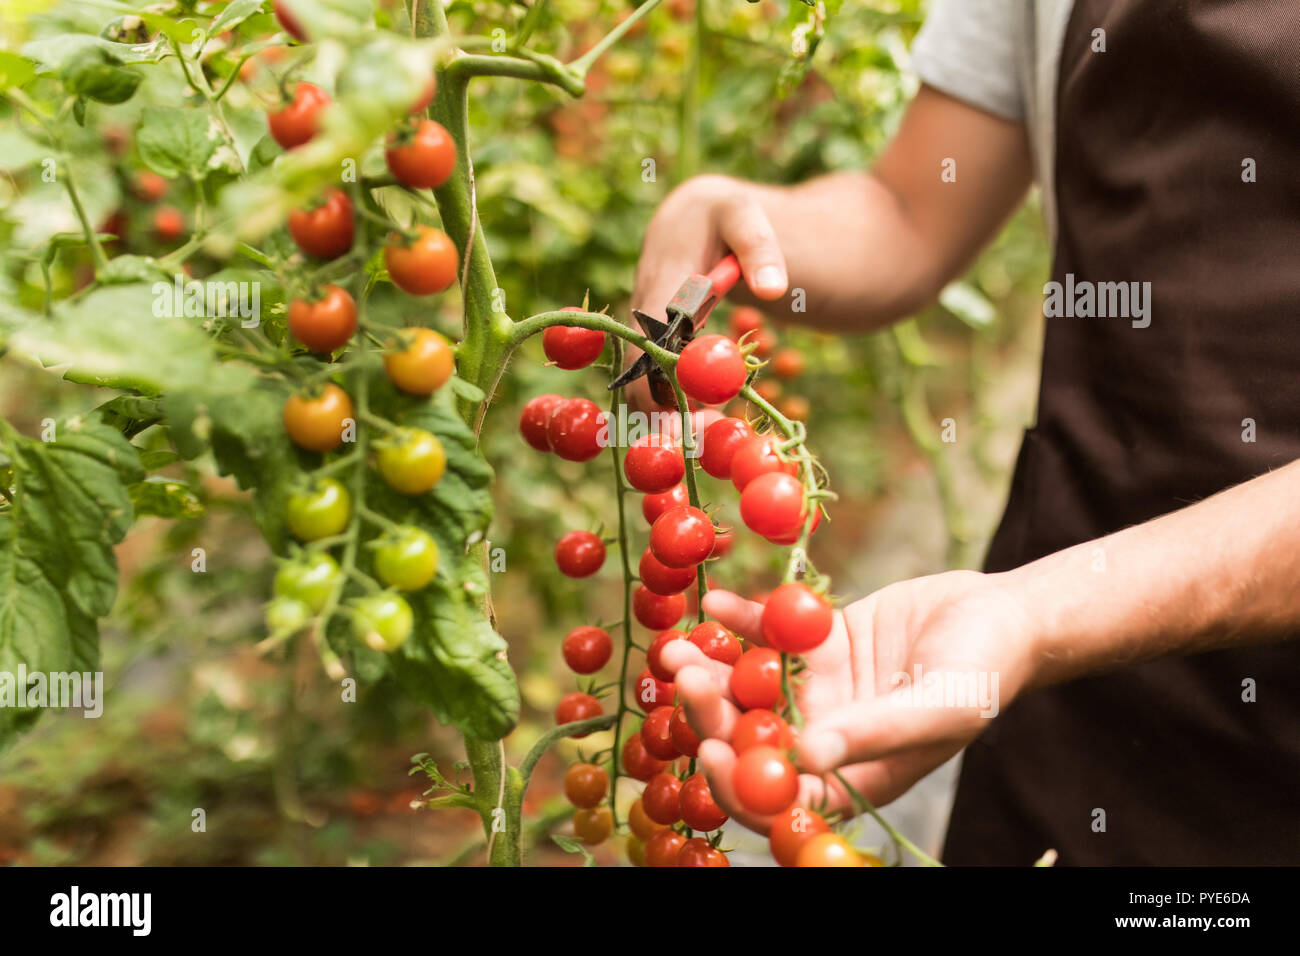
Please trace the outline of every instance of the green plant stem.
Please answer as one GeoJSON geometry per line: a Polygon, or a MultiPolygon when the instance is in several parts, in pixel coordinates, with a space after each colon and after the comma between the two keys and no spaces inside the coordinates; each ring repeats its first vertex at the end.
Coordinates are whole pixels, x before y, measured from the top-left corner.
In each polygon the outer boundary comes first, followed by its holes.
{"type": "Polygon", "coordinates": [[[547,749],[556,742],[569,736],[581,733],[589,733],[607,729],[618,720],[617,715],[601,715],[601,716],[568,723],[554,727],[538,739],[520,764],[518,770],[526,791],[536,765],[544,755],[547,749]]]}
{"type": "MultiPolygon", "coordinates": [[[[696,441],[692,425],[687,397],[674,374],[668,378],[672,384],[682,430],[682,443],[685,466],[685,478],[688,491],[688,499],[692,507],[700,509],[700,503],[696,473],[696,441]]],[[[696,567],[697,609],[697,623],[704,623],[703,597],[707,592],[707,578],[703,561],[696,567]]],[[[671,369],[665,368],[665,373],[671,369]]]]}
{"type": "Polygon", "coordinates": [[[582,56],[568,64],[569,69],[584,77],[596,60],[633,27],[634,24],[643,18],[659,4],[662,0],[647,0],[607,34],[582,56]]]}
{"type": "Polygon", "coordinates": [[[833,774],[848,793],[852,802],[856,805],[860,805],[887,833],[898,847],[905,848],[921,861],[922,865],[930,867],[942,867],[943,864],[921,850],[888,822],[868,800],[848,782],[840,771],[836,770],[833,774]]]}

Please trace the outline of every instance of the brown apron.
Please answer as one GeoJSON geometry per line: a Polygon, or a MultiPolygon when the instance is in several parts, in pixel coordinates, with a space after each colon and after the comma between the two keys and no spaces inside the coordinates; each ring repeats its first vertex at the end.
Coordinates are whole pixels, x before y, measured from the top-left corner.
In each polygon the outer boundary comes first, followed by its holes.
{"type": "MultiPolygon", "coordinates": [[[[1060,283],[1151,282],[1150,325],[1136,329],[1129,318],[1048,317],[1037,425],[1025,436],[1007,510],[987,558],[987,570],[1000,571],[1185,506],[1300,457],[1300,3],[1295,0],[1077,0],[1065,35],[1057,97],[1056,174],[1060,230],[1052,279],[1060,283]],[[1105,29],[1106,53],[1092,52],[1097,27],[1105,29]],[[1242,181],[1251,158],[1258,181],[1242,181]]],[[[1052,846],[1066,865],[1300,863],[1300,642],[1164,659],[1030,694],[1008,708],[966,753],[944,853],[948,863],[1027,865],[1052,846]],[[1247,678],[1257,684],[1257,703],[1242,701],[1247,678]]]]}

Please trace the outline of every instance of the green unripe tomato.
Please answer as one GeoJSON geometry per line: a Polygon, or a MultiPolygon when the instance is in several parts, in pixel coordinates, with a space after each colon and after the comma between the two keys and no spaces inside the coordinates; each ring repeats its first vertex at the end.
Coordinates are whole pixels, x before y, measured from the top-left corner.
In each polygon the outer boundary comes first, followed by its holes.
{"type": "Polygon", "coordinates": [[[377,442],[377,462],[380,473],[389,486],[402,493],[410,495],[422,494],[432,489],[443,476],[446,465],[445,451],[437,437],[430,432],[417,428],[402,428],[396,433],[377,442]]]}
{"type": "Polygon", "coordinates": [[[341,577],[341,572],[334,558],[326,552],[320,551],[282,565],[276,575],[274,583],[275,595],[297,599],[307,606],[313,614],[322,611],[341,577]]]}
{"type": "Polygon", "coordinates": [[[361,597],[353,605],[353,622],[354,632],[361,641],[374,650],[390,653],[402,646],[409,637],[413,627],[413,612],[404,598],[394,592],[386,591],[361,597]]]}
{"type": "Polygon", "coordinates": [[[420,590],[434,579],[438,565],[439,553],[435,541],[427,532],[415,527],[404,527],[385,535],[376,542],[374,562],[376,574],[385,585],[404,591],[420,590]]]}
{"type": "Polygon", "coordinates": [[[265,610],[265,623],[268,631],[274,635],[292,634],[304,629],[312,617],[312,610],[301,601],[288,596],[278,596],[268,603],[265,610]]]}
{"type": "Polygon", "coordinates": [[[287,502],[285,518],[290,530],[301,541],[313,541],[339,534],[347,528],[351,515],[351,503],[349,493],[341,483],[330,477],[318,481],[310,488],[293,493],[287,502]]]}

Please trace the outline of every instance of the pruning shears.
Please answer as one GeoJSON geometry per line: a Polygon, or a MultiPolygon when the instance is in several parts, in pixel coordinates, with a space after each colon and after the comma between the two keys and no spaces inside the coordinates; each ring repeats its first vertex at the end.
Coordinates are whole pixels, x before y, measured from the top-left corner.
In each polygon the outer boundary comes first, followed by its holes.
{"type": "MultiPolygon", "coordinates": [[[[677,354],[692,340],[718,302],[729,292],[741,276],[740,266],[735,254],[728,254],[708,274],[689,275],[666,306],[668,321],[663,322],[635,308],[633,314],[642,329],[655,345],[677,354]]],[[[674,393],[670,381],[649,354],[643,354],[608,386],[610,390],[621,388],[644,376],[648,378],[651,394],[656,402],[665,406],[675,406],[674,393]]]]}

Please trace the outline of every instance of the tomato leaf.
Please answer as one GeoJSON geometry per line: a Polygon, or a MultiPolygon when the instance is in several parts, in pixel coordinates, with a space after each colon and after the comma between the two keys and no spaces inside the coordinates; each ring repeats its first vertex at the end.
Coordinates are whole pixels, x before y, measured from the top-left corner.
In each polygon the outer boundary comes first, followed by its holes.
{"type": "Polygon", "coordinates": [[[593,867],[597,865],[595,858],[581,841],[575,838],[560,834],[552,834],[552,840],[562,849],[569,853],[580,853],[584,858],[583,867],[593,867]]]}
{"type": "Polygon", "coordinates": [[[168,178],[183,176],[199,181],[213,171],[238,172],[241,167],[239,157],[227,133],[208,111],[190,109],[149,107],[143,110],[137,138],[137,146],[141,159],[154,171],[168,178]]]}

